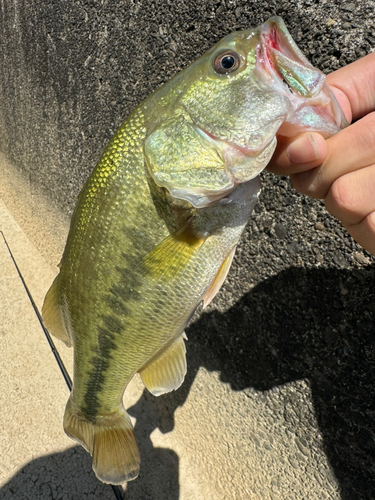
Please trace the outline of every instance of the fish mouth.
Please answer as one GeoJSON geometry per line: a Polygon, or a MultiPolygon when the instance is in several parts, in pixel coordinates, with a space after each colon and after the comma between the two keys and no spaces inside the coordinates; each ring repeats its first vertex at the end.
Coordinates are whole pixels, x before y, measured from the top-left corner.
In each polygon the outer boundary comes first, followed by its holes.
{"type": "Polygon", "coordinates": [[[289,113],[279,130],[278,135],[292,136],[301,131],[301,127],[306,131],[317,131],[325,137],[329,137],[348,125],[344,115],[336,99],[325,80],[325,75],[311,64],[297,46],[281,18],[276,16],[270,19],[260,26],[259,43],[257,49],[257,58],[256,69],[264,82],[276,92],[286,96],[291,104],[289,113]]]}
{"type": "Polygon", "coordinates": [[[271,85],[276,90],[285,94],[290,98],[291,94],[297,97],[311,98],[315,95],[319,94],[324,84],[325,80],[324,74],[319,70],[314,68],[298,47],[294,41],[281,18],[277,17],[273,17],[260,26],[260,44],[258,48],[258,56],[257,61],[259,70],[268,73],[271,85]]]}

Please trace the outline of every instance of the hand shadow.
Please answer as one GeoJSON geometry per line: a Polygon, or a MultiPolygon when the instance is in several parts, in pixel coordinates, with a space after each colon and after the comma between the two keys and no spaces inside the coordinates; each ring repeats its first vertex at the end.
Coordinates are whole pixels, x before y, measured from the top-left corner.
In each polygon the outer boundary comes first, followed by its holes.
{"type": "Polygon", "coordinates": [[[324,450],[338,479],[343,500],[375,498],[375,269],[370,267],[363,271],[348,271],[333,269],[316,269],[290,268],[267,280],[263,281],[224,314],[214,311],[204,315],[187,331],[191,340],[201,346],[201,363],[209,370],[220,370],[221,380],[230,383],[234,390],[241,390],[250,387],[260,390],[266,390],[278,385],[304,378],[310,379],[316,417],[324,439],[324,450]]]}
{"type": "Polygon", "coordinates": [[[176,392],[157,398],[145,394],[136,407],[135,415],[140,415],[143,409],[154,416],[151,425],[146,423],[148,417],[144,416],[142,425],[149,425],[149,432],[158,427],[164,433],[174,428],[174,411],[185,402],[199,366],[203,366],[210,371],[219,371],[221,380],[230,384],[233,390],[239,391],[251,387],[257,390],[268,390],[275,386],[306,378],[310,380],[316,417],[324,440],[324,450],[338,480],[343,500],[368,499],[375,497],[375,268],[369,267],[364,270],[354,270],[290,268],[259,284],[224,314],[214,310],[204,314],[187,329],[189,341],[187,345],[188,372],[185,382],[176,392]]]}

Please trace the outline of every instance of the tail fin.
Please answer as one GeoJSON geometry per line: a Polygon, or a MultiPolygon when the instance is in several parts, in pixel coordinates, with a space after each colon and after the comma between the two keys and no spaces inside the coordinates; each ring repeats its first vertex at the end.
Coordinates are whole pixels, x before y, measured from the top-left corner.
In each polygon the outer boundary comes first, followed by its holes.
{"type": "Polygon", "coordinates": [[[101,417],[97,417],[95,423],[90,422],[75,412],[70,397],[66,407],[64,418],[64,429],[67,435],[81,444],[93,456],[93,469],[97,477],[104,483],[119,484],[135,479],[139,475],[140,459],[138,447],[135,438],[132,424],[128,415],[124,409],[107,416],[101,417]]]}

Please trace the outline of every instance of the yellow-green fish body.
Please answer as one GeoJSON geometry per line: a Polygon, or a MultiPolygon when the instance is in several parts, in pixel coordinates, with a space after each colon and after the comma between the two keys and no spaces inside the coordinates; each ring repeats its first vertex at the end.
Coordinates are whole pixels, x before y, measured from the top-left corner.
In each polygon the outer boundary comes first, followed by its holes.
{"type": "Polygon", "coordinates": [[[179,387],[187,373],[183,330],[192,313],[201,302],[208,303],[220,287],[230,266],[235,248],[248,221],[260,189],[258,174],[268,163],[276,144],[276,132],[283,129],[285,134],[293,134],[302,129],[318,130],[327,135],[334,133],[344,124],[343,114],[332,97],[322,74],[310,65],[298,50],[280,19],[274,18],[258,28],[230,35],[150,97],[135,110],[115,134],[80,194],[61,264],[60,272],[46,297],[43,312],[44,322],[53,334],[74,347],[74,384],[64,415],[64,430],[93,454],[93,469],[102,481],[117,484],[134,478],[138,475],[140,459],[130,420],[122,405],[123,392],[131,379],[138,371],[149,390],[157,396],[179,387]]]}

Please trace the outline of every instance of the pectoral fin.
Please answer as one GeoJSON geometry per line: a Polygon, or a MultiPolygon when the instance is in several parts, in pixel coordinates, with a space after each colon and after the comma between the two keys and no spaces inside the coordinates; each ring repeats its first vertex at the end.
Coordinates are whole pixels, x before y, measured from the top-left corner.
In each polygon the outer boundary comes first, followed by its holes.
{"type": "Polygon", "coordinates": [[[142,267],[145,272],[152,279],[158,279],[163,278],[168,279],[172,279],[185,270],[193,256],[204,243],[208,235],[204,235],[200,236],[195,233],[194,228],[194,219],[192,216],[183,227],[174,233],[167,237],[148,254],[142,261],[142,267]]]}
{"type": "Polygon", "coordinates": [[[143,382],[147,388],[153,395],[158,396],[176,389],[181,385],[185,377],[187,368],[186,359],[186,350],[183,338],[181,335],[172,345],[149,365],[139,372],[143,382]]]}
{"type": "Polygon", "coordinates": [[[203,308],[207,307],[216,295],[221,287],[228,273],[231,266],[234,255],[236,250],[236,245],[227,257],[223,262],[215,278],[210,287],[203,298],[203,308]]]}

